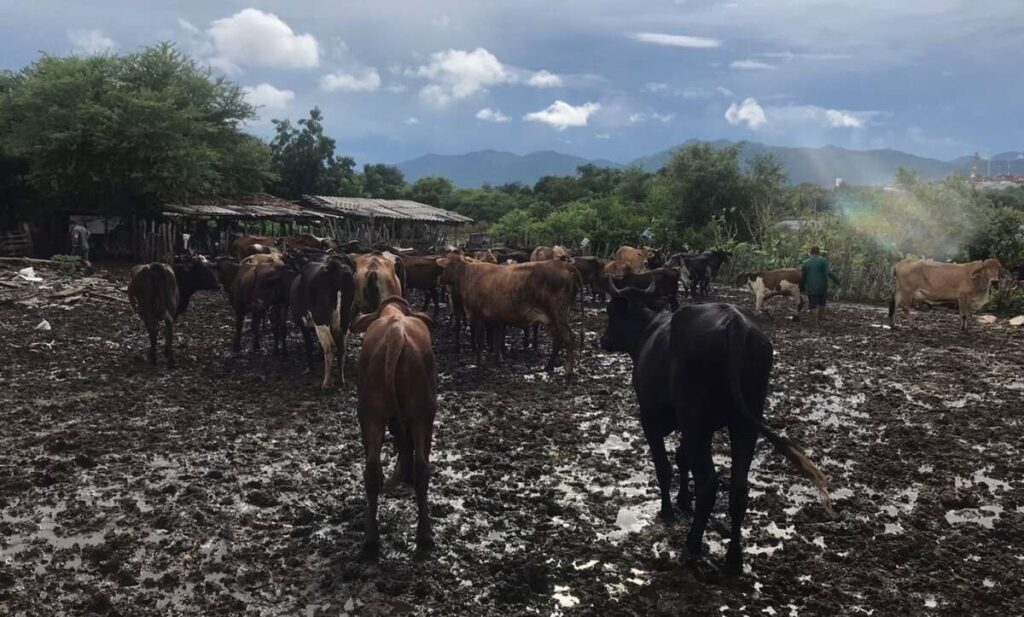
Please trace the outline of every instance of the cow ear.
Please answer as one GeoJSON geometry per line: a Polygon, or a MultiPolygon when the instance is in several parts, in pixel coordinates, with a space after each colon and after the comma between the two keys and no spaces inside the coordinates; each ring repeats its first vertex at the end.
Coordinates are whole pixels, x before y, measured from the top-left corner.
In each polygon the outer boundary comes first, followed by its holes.
{"type": "Polygon", "coordinates": [[[352,322],[350,326],[350,331],[353,333],[362,333],[366,331],[372,322],[376,320],[379,316],[379,310],[373,313],[361,315],[352,322]]]}
{"type": "Polygon", "coordinates": [[[420,320],[427,326],[429,330],[433,331],[436,327],[436,323],[428,314],[421,312],[412,312],[414,313],[409,313],[409,317],[415,318],[420,320]]]}

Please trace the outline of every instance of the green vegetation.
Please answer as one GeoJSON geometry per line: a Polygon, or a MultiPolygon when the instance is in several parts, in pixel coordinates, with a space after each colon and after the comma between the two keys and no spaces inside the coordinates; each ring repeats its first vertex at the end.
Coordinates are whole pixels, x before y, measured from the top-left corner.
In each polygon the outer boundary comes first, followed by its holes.
{"type": "MultiPolygon", "coordinates": [[[[521,247],[555,243],[578,247],[587,239],[590,253],[608,255],[622,244],[647,244],[670,250],[730,249],[736,256],[724,274],[799,264],[814,243],[826,250],[843,282],[843,297],[881,301],[888,297],[892,264],[907,256],[924,256],[945,261],[997,257],[1007,266],[1024,263],[1024,189],[979,192],[960,176],[925,182],[915,172],[900,168],[890,188],[845,187],[832,190],[809,184],[789,185],[782,164],[768,151],[744,153],[744,145],[692,143],[674,152],[656,173],[637,166],[617,169],[584,164],[572,175],[541,177],[533,186],[517,183],[461,189],[444,177],[424,177],[409,185],[395,166],[368,163],[358,172],[354,159],[337,153],[337,142],[325,134],[323,114],[315,107],[306,118],[274,120],[275,135],[267,144],[243,131],[255,112],[236,83],[214,76],[167,43],[125,55],[55,57],[46,55],[17,73],[0,72],[0,199],[5,205],[28,202],[44,207],[61,206],[118,214],[143,210],[164,201],[202,193],[227,193],[265,190],[289,199],[312,193],[416,200],[471,216],[498,241],[521,247]]],[[[1022,303],[1019,293],[1004,291],[994,303],[1013,311],[1022,303]]],[[[3,211],[0,223],[14,221],[11,211],[3,211]]]]}

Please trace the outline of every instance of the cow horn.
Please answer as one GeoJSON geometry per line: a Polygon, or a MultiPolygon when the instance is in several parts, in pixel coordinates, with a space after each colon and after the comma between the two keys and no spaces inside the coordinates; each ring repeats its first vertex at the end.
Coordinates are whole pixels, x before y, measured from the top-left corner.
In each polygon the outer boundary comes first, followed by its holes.
{"type": "Polygon", "coordinates": [[[649,284],[643,293],[648,296],[653,295],[656,289],[656,281],[653,275],[649,284]]]}
{"type": "Polygon", "coordinates": [[[609,291],[609,295],[614,298],[621,296],[621,292],[616,286],[613,277],[609,276],[607,278],[609,291]]]}

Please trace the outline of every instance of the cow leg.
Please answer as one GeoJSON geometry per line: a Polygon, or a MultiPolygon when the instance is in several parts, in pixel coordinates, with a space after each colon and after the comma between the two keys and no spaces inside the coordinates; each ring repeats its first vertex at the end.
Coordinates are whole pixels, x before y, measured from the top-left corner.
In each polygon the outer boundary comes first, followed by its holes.
{"type": "Polygon", "coordinates": [[[241,312],[236,312],[236,316],[235,333],[232,345],[232,350],[237,353],[241,351],[241,342],[242,330],[244,325],[245,313],[241,312]]]}
{"type": "Polygon", "coordinates": [[[254,311],[251,316],[251,332],[253,339],[252,349],[254,353],[259,352],[260,346],[261,325],[264,318],[264,311],[254,311]]]}
{"type": "Polygon", "coordinates": [[[506,329],[504,325],[494,325],[490,327],[491,335],[491,345],[496,365],[501,366],[504,360],[505,340],[506,329]]]}
{"type": "Polygon", "coordinates": [[[381,451],[384,434],[384,426],[370,421],[368,425],[363,427],[363,439],[365,454],[365,461],[364,480],[367,500],[367,504],[363,553],[367,558],[376,559],[380,547],[377,520],[378,501],[383,482],[383,472],[381,462],[381,451]]]}
{"type": "MultiPolygon", "coordinates": [[[[559,324],[560,335],[563,337],[563,344],[566,355],[566,359],[565,374],[567,382],[572,381],[574,377],[576,346],[570,323],[566,322],[559,324]]],[[[584,342],[581,341],[581,349],[584,342]]]]}
{"type": "Polygon", "coordinates": [[[175,364],[175,361],[173,349],[173,340],[174,322],[170,319],[164,319],[164,329],[165,345],[164,354],[166,358],[168,368],[174,368],[175,364]]]}
{"type": "Polygon", "coordinates": [[[702,541],[706,526],[714,507],[718,481],[712,457],[712,433],[703,431],[689,431],[684,434],[685,449],[694,480],[696,503],[695,512],[686,541],[686,545],[692,557],[697,558],[701,555],[703,546],[702,541]]]}
{"type": "Polygon", "coordinates": [[[742,527],[748,505],[748,475],[755,448],[757,433],[745,428],[739,428],[734,431],[730,429],[731,465],[730,514],[731,520],[731,537],[726,557],[726,573],[735,576],[742,574],[743,554],[742,527]]]}
{"type": "Polygon", "coordinates": [[[966,295],[962,295],[958,298],[959,312],[961,320],[960,330],[965,333],[968,329],[968,322],[970,315],[970,297],[966,295]]]}
{"type": "Polygon", "coordinates": [[[158,323],[146,323],[150,346],[148,353],[148,358],[151,365],[156,366],[156,351],[158,335],[158,323]]]}
{"type": "Polygon", "coordinates": [[[415,430],[414,438],[415,446],[414,469],[414,484],[417,502],[417,554],[421,557],[426,557],[434,545],[429,509],[428,496],[428,488],[430,471],[429,459],[432,437],[432,428],[429,423],[425,422],[415,430]]]}
{"type": "Polygon", "coordinates": [[[532,343],[534,351],[535,350],[539,349],[538,344],[539,324],[535,323],[532,327],[532,334],[533,338],[532,343]]]}
{"type": "Polygon", "coordinates": [[[680,485],[676,500],[677,507],[683,512],[692,513],[692,497],[689,488],[689,464],[687,459],[686,452],[683,442],[680,439],[680,443],[676,449],[675,454],[675,460],[680,476],[680,485]]]}
{"type": "Polygon", "coordinates": [[[335,342],[337,362],[340,383],[342,388],[345,388],[346,384],[345,375],[345,369],[347,353],[347,329],[344,329],[335,342]]]}
{"type": "Polygon", "coordinates": [[[563,336],[558,325],[559,324],[552,323],[548,328],[550,336],[552,340],[552,351],[548,361],[545,366],[545,371],[550,373],[554,371],[557,359],[563,343],[563,336]]]}
{"type": "Polygon", "coordinates": [[[529,349],[530,344],[529,331],[528,327],[523,329],[523,350],[526,351],[529,349]]]}
{"type": "Polygon", "coordinates": [[[315,360],[312,328],[306,325],[300,326],[300,331],[303,337],[304,346],[307,359],[307,366],[309,371],[314,370],[315,360]]]}
{"type": "MultiPolygon", "coordinates": [[[[651,457],[655,467],[655,471],[661,498],[661,509],[659,515],[660,519],[665,522],[670,522],[674,520],[674,513],[670,496],[671,490],[672,471],[665,447],[663,435],[645,429],[644,434],[649,446],[651,457]]],[[[642,417],[646,415],[644,411],[640,411],[642,417]]]]}

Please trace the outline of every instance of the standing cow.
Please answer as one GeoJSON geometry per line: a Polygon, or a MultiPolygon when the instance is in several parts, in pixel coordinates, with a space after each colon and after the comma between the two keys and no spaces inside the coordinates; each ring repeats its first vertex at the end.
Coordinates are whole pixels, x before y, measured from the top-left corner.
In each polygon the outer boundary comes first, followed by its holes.
{"type": "Polygon", "coordinates": [[[375,251],[371,253],[362,254],[355,257],[356,269],[355,273],[356,299],[355,303],[358,311],[362,313],[370,313],[376,310],[381,300],[388,296],[403,296],[403,286],[401,282],[400,272],[397,266],[401,263],[395,255],[384,252],[375,251]]]}
{"type": "MultiPolygon", "coordinates": [[[[437,261],[444,270],[440,281],[452,287],[453,293],[458,294],[466,315],[480,326],[510,326],[524,328],[536,323],[547,325],[552,339],[552,353],[544,370],[553,371],[559,353],[564,346],[566,353],[566,379],[572,380],[575,358],[575,346],[569,318],[570,307],[577,292],[583,288],[579,273],[571,264],[561,261],[545,261],[501,266],[477,262],[457,254],[452,254],[437,261]]],[[[501,362],[502,346],[498,340],[494,346],[496,362],[501,362]]],[[[497,334],[503,334],[503,327],[492,329],[497,334]]],[[[479,364],[482,346],[477,346],[479,364]]],[[[582,317],[579,337],[583,338],[582,317]]],[[[478,327],[477,332],[482,333],[485,329],[478,327]]]]}
{"type": "Polygon", "coordinates": [[[354,277],[355,263],[346,255],[332,255],[321,261],[310,261],[303,266],[292,283],[290,305],[293,321],[303,336],[308,365],[311,371],[314,363],[313,336],[316,331],[326,328],[328,332],[318,335],[324,354],[324,371],[323,388],[329,388],[333,385],[332,364],[332,354],[336,357],[340,368],[341,384],[345,384],[344,372],[347,335],[352,316],[355,288],[354,277]]]}
{"type": "Polygon", "coordinates": [[[413,312],[405,298],[391,296],[382,300],[376,312],[358,317],[351,326],[353,332],[365,332],[358,364],[358,414],[366,460],[364,477],[367,499],[364,551],[373,558],[380,551],[377,518],[378,499],[383,483],[381,452],[386,428],[393,434],[398,452],[396,478],[412,476],[418,506],[417,551],[422,555],[428,553],[433,545],[427,493],[429,477],[429,458],[434,420],[437,408],[437,376],[430,332],[433,322],[426,314],[413,312]]]}
{"type": "Polygon", "coordinates": [[[824,475],[796,446],[764,425],[763,414],[773,357],[773,347],[767,336],[742,311],[729,304],[703,304],[684,306],[673,313],[653,311],[647,307],[655,288],[653,281],[646,290],[610,288],[613,297],[607,307],[608,327],[600,342],[605,351],[629,353],[634,363],[633,382],[640,410],[640,422],[654,462],[661,499],[661,519],[671,520],[674,516],[670,494],[672,473],[663,438],[678,430],[682,437],[675,459],[681,476],[677,504],[681,510],[690,511],[689,472],[693,473],[696,508],[685,544],[695,561],[701,555],[705,528],[714,506],[718,482],[711,450],[714,432],[728,427],[732,454],[730,503],[731,537],[726,559],[727,572],[739,575],[742,571],[742,526],[748,505],[748,474],[758,436],[762,434],[807,477],[815,484],[825,508],[832,513],[824,475]]]}
{"type": "Polygon", "coordinates": [[[745,285],[753,292],[755,299],[755,311],[761,314],[765,301],[781,295],[797,300],[797,313],[799,314],[805,304],[805,298],[800,290],[801,276],[801,270],[793,268],[784,268],[775,270],[759,272],[741,275],[737,281],[737,285],[745,285]]]}
{"type": "Polygon", "coordinates": [[[622,246],[614,253],[613,260],[626,263],[632,268],[633,272],[643,272],[649,268],[648,260],[656,256],[656,251],[647,247],[639,249],[629,246],[622,246]]]}
{"type": "Polygon", "coordinates": [[[961,320],[961,330],[965,332],[971,312],[978,310],[986,304],[989,298],[991,283],[998,280],[1004,271],[999,261],[994,258],[961,264],[936,262],[925,260],[904,260],[893,266],[894,290],[889,306],[889,321],[891,327],[895,327],[895,309],[903,309],[909,326],[913,326],[910,309],[913,302],[918,301],[932,304],[957,303],[961,320]]]}
{"type": "Polygon", "coordinates": [[[174,367],[173,337],[174,323],[178,316],[185,312],[193,293],[199,290],[217,290],[219,286],[216,275],[204,257],[196,256],[183,263],[177,263],[172,267],[162,263],[153,263],[135,266],[131,269],[128,290],[130,304],[140,317],[148,332],[150,344],[148,357],[151,364],[156,365],[156,349],[159,325],[164,323],[165,347],[164,352],[169,369],[174,367]]]}

